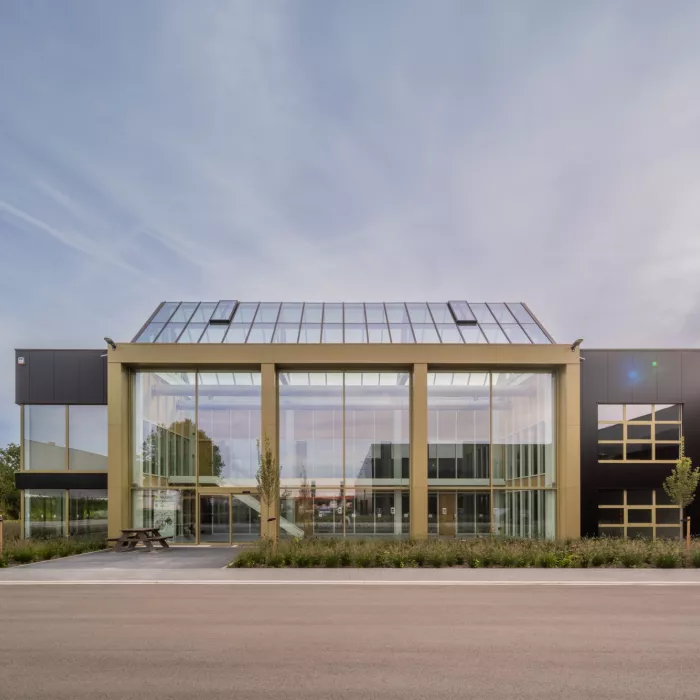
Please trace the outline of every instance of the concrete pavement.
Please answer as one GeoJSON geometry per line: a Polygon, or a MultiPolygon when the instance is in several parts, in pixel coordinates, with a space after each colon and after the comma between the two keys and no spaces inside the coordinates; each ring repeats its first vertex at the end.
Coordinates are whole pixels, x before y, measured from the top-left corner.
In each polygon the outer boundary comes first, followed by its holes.
{"type": "Polygon", "coordinates": [[[0,699],[21,700],[50,697],[54,700],[218,699],[335,700],[370,698],[411,700],[415,698],[471,698],[540,700],[697,698],[700,685],[700,590],[696,587],[552,587],[536,586],[421,587],[285,586],[91,586],[0,586],[0,699]]]}

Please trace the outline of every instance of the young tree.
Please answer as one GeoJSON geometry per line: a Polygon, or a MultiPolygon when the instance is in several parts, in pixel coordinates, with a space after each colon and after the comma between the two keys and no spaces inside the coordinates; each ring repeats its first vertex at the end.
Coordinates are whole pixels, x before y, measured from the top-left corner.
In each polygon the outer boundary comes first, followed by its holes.
{"type": "Polygon", "coordinates": [[[15,486],[15,474],[20,470],[20,448],[18,444],[13,443],[9,443],[6,448],[0,449],[0,512],[6,519],[18,519],[20,514],[20,492],[15,486]]]}
{"type": "MultiPolygon", "coordinates": [[[[256,440],[258,456],[258,469],[256,475],[256,480],[261,501],[267,508],[268,513],[274,513],[276,518],[279,514],[280,474],[277,462],[274,456],[269,436],[265,435],[263,439],[262,448],[260,440],[256,440]]],[[[273,553],[277,551],[277,523],[275,522],[272,539],[273,553]]]]}
{"type": "Polygon", "coordinates": [[[681,439],[680,452],[680,458],[676,464],[672,472],[666,479],[663,484],[664,490],[674,504],[678,506],[680,510],[680,539],[683,540],[683,519],[684,509],[694,501],[696,490],[700,481],[700,468],[693,468],[691,459],[685,455],[684,448],[684,441],[681,439]]]}

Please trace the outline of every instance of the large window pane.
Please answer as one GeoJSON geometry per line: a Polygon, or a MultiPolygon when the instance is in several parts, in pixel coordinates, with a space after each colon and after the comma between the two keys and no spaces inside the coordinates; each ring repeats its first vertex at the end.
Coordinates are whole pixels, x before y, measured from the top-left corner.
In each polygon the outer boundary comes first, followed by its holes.
{"type": "Polygon", "coordinates": [[[437,326],[442,342],[445,343],[464,343],[463,339],[459,329],[455,324],[440,324],[437,326]]]}
{"type": "Polygon", "coordinates": [[[344,341],[346,343],[367,343],[367,332],[364,324],[350,324],[346,322],[344,332],[345,332],[344,341]]]}
{"type": "Polygon", "coordinates": [[[369,304],[365,304],[366,315],[368,323],[385,323],[387,319],[385,313],[383,304],[377,303],[371,303],[369,304]]]}
{"type": "Polygon", "coordinates": [[[172,316],[170,320],[171,323],[177,322],[186,323],[190,320],[193,314],[198,306],[198,302],[183,302],[172,316]]]}
{"type": "Polygon", "coordinates": [[[429,479],[458,479],[462,483],[472,485],[483,485],[489,483],[490,443],[490,394],[489,375],[478,374],[468,373],[429,373],[428,378],[428,421],[429,479]]]}
{"type": "Polygon", "coordinates": [[[355,303],[346,303],[344,306],[344,320],[345,324],[364,324],[365,322],[364,308],[363,304],[355,303]]]}
{"type": "Polygon", "coordinates": [[[440,339],[434,325],[425,323],[419,324],[414,323],[413,327],[417,344],[418,343],[440,343],[440,339]]]}
{"type": "Polygon", "coordinates": [[[343,324],[343,306],[339,303],[326,303],[324,306],[324,316],[323,320],[324,324],[343,324]]]}
{"type": "Polygon", "coordinates": [[[257,314],[255,318],[256,325],[259,323],[270,323],[274,324],[277,320],[280,309],[280,303],[260,303],[257,314]]]}
{"type": "Polygon", "coordinates": [[[403,324],[409,322],[409,319],[405,304],[401,303],[386,303],[386,312],[388,316],[388,320],[391,324],[398,323],[403,324]]]}
{"type": "Polygon", "coordinates": [[[498,344],[503,343],[509,343],[508,337],[504,333],[497,324],[481,324],[481,329],[490,343],[498,344]]]}
{"type": "Polygon", "coordinates": [[[39,490],[33,491],[25,490],[24,495],[24,512],[25,538],[39,538],[62,537],[65,533],[65,490],[39,490]]]}
{"type": "Polygon", "coordinates": [[[164,487],[194,483],[196,474],[195,465],[196,438],[195,431],[195,372],[154,371],[150,372],[136,372],[133,377],[132,483],[139,486],[164,487]]]}
{"type": "Polygon", "coordinates": [[[155,341],[158,343],[175,343],[185,327],[185,323],[170,322],[163,330],[162,332],[155,341]]]}
{"type": "Polygon", "coordinates": [[[414,324],[432,324],[432,318],[430,314],[426,303],[408,303],[407,306],[411,322],[414,324]]]}
{"type": "Polygon", "coordinates": [[[270,343],[272,339],[275,325],[274,323],[264,323],[256,321],[250,331],[246,342],[249,344],[270,343]]]}
{"type": "Polygon", "coordinates": [[[107,490],[70,490],[69,495],[69,535],[80,537],[107,537],[107,519],[108,499],[107,490]]]}
{"type": "Polygon", "coordinates": [[[343,373],[297,373],[280,373],[279,384],[279,446],[282,484],[294,486],[305,483],[308,488],[324,485],[329,480],[339,483],[343,475],[342,418],[343,410],[343,373]]]}
{"type": "Polygon", "coordinates": [[[305,324],[309,323],[314,324],[322,322],[323,308],[323,303],[307,303],[304,305],[303,320],[305,324]]]}
{"type": "Polygon", "coordinates": [[[321,324],[316,324],[306,323],[302,325],[298,341],[300,343],[320,343],[321,339],[321,324]]]}
{"type": "Polygon", "coordinates": [[[552,342],[550,340],[544,332],[538,325],[534,324],[523,324],[523,328],[530,338],[533,344],[549,344],[552,342]]]}
{"type": "Polygon", "coordinates": [[[392,343],[415,343],[413,333],[410,324],[391,324],[390,327],[391,337],[392,343]]]}
{"type": "Polygon", "coordinates": [[[322,341],[324,343],[343,343],[343,327],[342,323],[333,323],[329,324],[324,322],[323,328],[322,341]]]}
{"type": "Polygon", "coordinates": [[[388,326],[386,324],[372,323],[368,323],[368,339],[370,343],[390,343],[391,339],[388,326]]]}
{"type": "Polygon", "coordinates": [[[546,486],[551,486],[555,480],[554,421],[554,380],[551,373],[501,373],[493,375],[492,399],[493,405],[493,419],[494,479],[505,479],[507,484],[515,479],[544,475],[546,486]]]}
{"type": "Polygon", "coordinates": [[[24,410],[24,470],[46,470],[50,471],[65,470],[66,466],[66,406],[25,405],[24,410]]]}
{"type": "Polygon", "coordinates": [[[299,323],[283,323],[279,322],[276,327],[274,334],[273,341],[275,343],[281,343],[288,344],[292,343],[296,344],[298,339],[299,331],[299,323]]]}
{"type": "Polygon", "coordinates": [[[196,493],[194,489],[171,490],[153,489],[137,489],[132,492],[132,526],[137,528],[150,527],[158,528],[161,535],[172,538],[173,543],[196,543],[196,493]]]}
{"type": "Polygon", "coordinates": [[[177,340],[178,343],[197,343],[205,329],[207,327],[205,323],[194,322],[190,322],[177,340]]]}
{"type": "Polygon", "coordinates": [[[106,471],[108,462],[107,456],[108,434],[107,406],[69,406],[69,469],[85,471],[106,471]]]}
{"type": "Polygon", "coordinates": [[[261,390],[259,373],[199,372],[198,377],[198,412],[199,423],[198,444],[199,484],[203,486],[256,486],[257,452],[256,440],[261,437],[261,390]]]}
{"type": "Polygon", "coordinates": [[[250,324],[253,320],[256,314],[258,306],[258,302],[241,302],[237,308],[232,320],[233,324],[241,323],[244,324],[250,324]]]}
{"type": "Polygon", "coordinates": [[[279,317],[278,323],[293,323],[298,327],[300,320],[301,322],[302,307],[302,303],[292,303],[284,302],[282,306],[279,317]]]}
{"type": "Polygon", "coordinates": [[[515,318],[504,303],[489,303],[488,307],[499,323],[511,324],[515,323],[515,318]]]}

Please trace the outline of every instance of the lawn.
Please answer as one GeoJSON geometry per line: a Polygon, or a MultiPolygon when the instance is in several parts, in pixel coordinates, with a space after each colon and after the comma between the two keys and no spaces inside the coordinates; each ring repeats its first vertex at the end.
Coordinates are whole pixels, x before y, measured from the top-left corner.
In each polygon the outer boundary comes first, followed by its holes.
{"type": "Polygon", "coordinates": [[[676,540],[628,540],[605,538],[558,541],[505,539],[484,537],[470,540],[431,540],[416,542],[405,540],[361,540],[305,539],[279,542],[276,554],[273,554],[270,541],[264,541],[242,552],[229,566],[237,568],[261,567],[294,568],[323,567],[395,568],[426,567],[434,568],[445,567],[518,567],[573,568],[610,567],[700,568],[700,540],[692,542],[689,552],[676,540]]]}

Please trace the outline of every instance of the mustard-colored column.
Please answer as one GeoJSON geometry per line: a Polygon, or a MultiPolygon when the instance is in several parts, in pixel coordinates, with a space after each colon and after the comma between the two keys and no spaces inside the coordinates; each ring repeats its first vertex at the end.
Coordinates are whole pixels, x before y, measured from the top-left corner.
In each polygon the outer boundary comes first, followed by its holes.
{"type": "Polygon", "coordinates": [[[129,438],[129,418],[130,414],[129,397],[129,372],[119,361],[117,351],[108,350],[108,374],[107,379],[108,387],[108,537],[119,537],[122,528],[129,527],[130,471],[129,438]]]}
{"type": "Polygon", "coordinates": [[[426,539],[428,535],[428,418],[427,395],[427,364],[415,364],[413,368],[413,373],[411,387],[411,435],[410,458],[410,535],[412,539],[426,539]]]}
{"type": "MultiPolygon", "coordinates": [[[[261,450],[264,446],[265,437],[269,438],[274,458],[278,460],[278,394],[276,369],[274,364],[262,364],[261,370],[261,450]]],[[[261,536],[267,536],[272,537],[279,526],[279,518],[274,507],[267,508],[261,501],[261,536]],[[267,523],[270,517],[278,518],[273,523],[267,523]]]]}
{"type": "Polygon", "coordinates": [[[580,362],[578,350],[572,357],[572,361],[561,368],[558,374],[558,408],[557,415],[558,419],[557,474],[557,538],[580,538],[581,497],[580,482],[580,362]]]}

